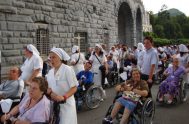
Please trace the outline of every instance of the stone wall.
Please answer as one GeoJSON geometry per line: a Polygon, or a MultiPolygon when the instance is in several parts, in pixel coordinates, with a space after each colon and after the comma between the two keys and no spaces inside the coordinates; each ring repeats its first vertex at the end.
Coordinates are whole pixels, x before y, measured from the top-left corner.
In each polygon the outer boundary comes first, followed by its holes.
{"type": "MultiPolygon", "coordinates": [[[[11,65],[21,65],[23,62],[23,46],[27,44],[36,44],[36,30],[39,28],[45,28],[49,30],[50,46],[51,47],[55,46],[64,48],[68,53],[73,42],[74,32],[87,32],[88,46],[94,46],[95,43],[103,42],[104,33],[108,33],[109,37],[109,45],[114,44],[119,40],[118,33],[118,21],[119,9],[122,3],[127,3],[131,12],[131,17],[127,18],[132,18],[131,29],[126,29],[130,31],[129,35],[131,35],[131,40],[125,44],[131,45],[136,44],[136,17],[137,9],[140,9],[141,14],[141,18],[143,18],[144,8],[141,0],[0,0],[0,49],[2,53],[1,63],[2,67],[1,73],[4,75],[11,65]]],[[[142,33],[142,29],[138,32],[142,33]]]]}

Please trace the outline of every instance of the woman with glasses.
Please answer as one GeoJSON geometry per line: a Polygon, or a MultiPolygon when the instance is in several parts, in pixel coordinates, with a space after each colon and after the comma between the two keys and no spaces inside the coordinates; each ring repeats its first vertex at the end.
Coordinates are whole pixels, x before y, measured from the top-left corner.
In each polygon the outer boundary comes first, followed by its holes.
{"type": "Polygon", "coordinates": [[[47,90],[48,86],[48,85],[44,78],[40,77],[37,77],[33,78],[30,84],[29,91],[24,97],[21,102],[10,111],[6,116],[4,114],[1,118],[1,122],[8,121],[8,119],[10,123],[10,121],[14,124],[36,124],[34,123],[41,124],[48,124],[48,123],[50,116],[50,102],[47,98],[45,94],[47,90]],[[18,113],[18,117],[15,118],[15,117],[18,113]]]}

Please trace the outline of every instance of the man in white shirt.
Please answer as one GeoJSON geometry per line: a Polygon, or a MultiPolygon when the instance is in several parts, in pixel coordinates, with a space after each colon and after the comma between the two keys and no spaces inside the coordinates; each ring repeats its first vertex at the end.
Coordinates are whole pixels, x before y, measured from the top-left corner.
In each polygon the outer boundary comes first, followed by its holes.
{"type": "MultiPolygon", "coordinates": [[[[142,76],[141,77],[142,79],[147,81],[149,88],[150,90],[152,86],[153,85],[153,81],[154,75],[156,71],[156,69],[158,65],[158,55],[156,50],[155,49],[154,47],[153,49],[153,40],[152,38],[147,36],[147,37],[144,38],[144,45],[146,49],[144,53],[143,63],[141,69],[142,76]]],[[[151,96],[151,91],[150,91],[149,96],[151,96]]]]}

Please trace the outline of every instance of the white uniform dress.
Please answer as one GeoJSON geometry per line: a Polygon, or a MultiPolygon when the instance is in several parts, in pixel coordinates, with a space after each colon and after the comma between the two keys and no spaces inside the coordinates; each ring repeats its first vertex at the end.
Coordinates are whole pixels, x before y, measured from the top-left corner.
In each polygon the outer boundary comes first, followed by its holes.
{"type": "Polygon", "coordinates": [[[27,58],[21,68],[22,73],[20,77],[21,79],[25,81],[29,79],[32,74],[33,70],[40,69],[40,73],[36,76],[42,76],[43,63],[42,59],[39,55],[33,54],[31,58],[27,59],[29,58],[27,58]]]}
{"type": "Polygon", "coordinates": [[[76,75],[81,71],[85,70],[84,69],[84,64],[83,63],[85,62],[85,58],[83,54],[81,53],[79,53],[75,53],[71,55],[71,62],[77,62],[77,61],[79,62],[77,64],[72,66],[76,75]],[[80,54],[80,59],[79,56],[79,54],[80,54]],[[78,57],[79,59],[80,60],[78,61],[78,57]]]}
{"type": "MultiPolygon", "coordinates": [[[[47,75],[47,79],[49,86],[52,90],[54,92],[57,94],[62,96],[66,94],[65,93],[69,91],[71,87],[78,86],[78,82],[76,78],[75,74],[72,68],[64,64],[62,64],[59,69],[56,73],[55,75],[54,72],[54,68],[51,69],[47,75]]],[[[67,99],[65,104],[60,104],[60,123],[58,124],[77,124],[77,120],[76,107],[74,96],[73,95],[67,99]]]]}
{"type": "Polygon", "coordinates": [[[101,86],[101,77],[102,79],[101,70],[100,72],[99,68],[101,65],[101,64],[103,64],[105,62],[107,62],[107,60],[105,56],[106,55],[98,56],[98,55],[95,56],[93,53],[89,59],[91,62],[92,60],[92,69],[91,70],[94,74],[94,76],[93,81],[96,85],[101,86]],[[99,58],[97,59],[96,56],[99,58]],[[100,64],[100,61],[102,63],[100,64]],[[99,62],[98,60],[99,59],[99,62]]]}
{"type": "MultiPolygon", "coordinates": [[[[180,66],[182,66],[186,67],[189,62],[189,54],[186,54],[181,57],[180,55],[177,56],[181,58],[179,58],[180,66]]],[[[185,73],[183,76],[184,80],[188,85],[189,83],[189,73],[185,73]]]]}

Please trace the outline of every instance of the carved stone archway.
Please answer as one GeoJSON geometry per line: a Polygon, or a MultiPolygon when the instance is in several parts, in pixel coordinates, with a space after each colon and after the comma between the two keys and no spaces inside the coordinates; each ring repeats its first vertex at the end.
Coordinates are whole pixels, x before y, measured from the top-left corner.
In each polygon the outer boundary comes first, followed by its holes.
{"type": "Polygon", "coordinates": [[[130,45],[131,45],[133,36],[133,27],[134,29],[133,25],[134,21],[133,20],[133,16],[132,11],[130,5],[126,2],[122,2],[119,8],[118,13],[118,39],[120,43],[124,43],[130,45]]]}

